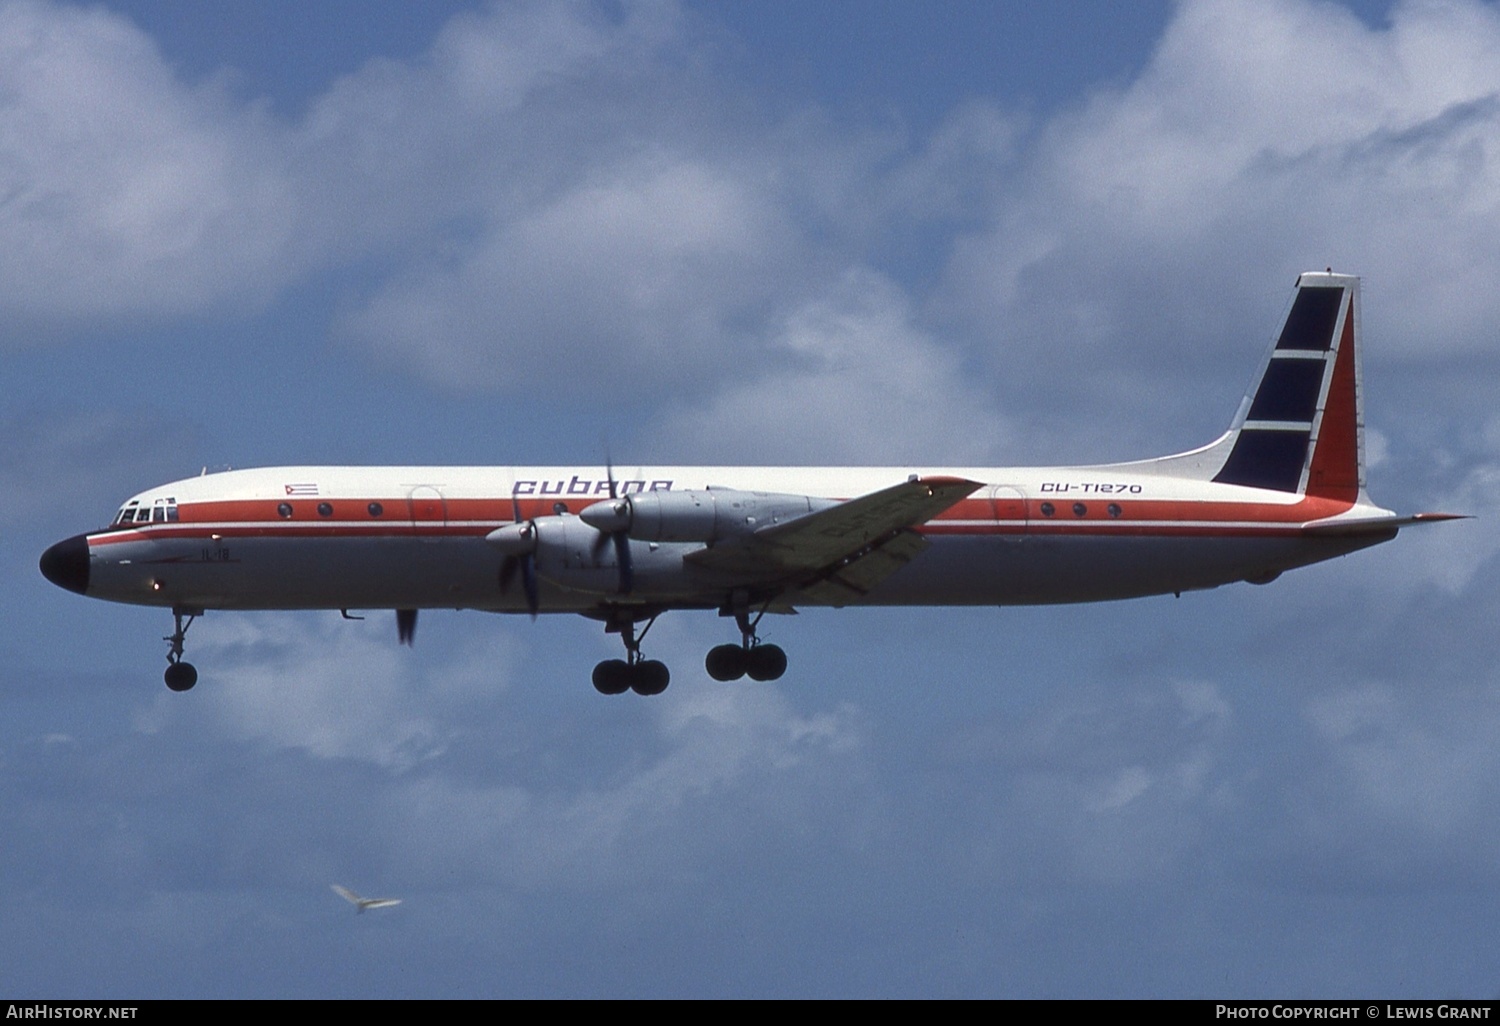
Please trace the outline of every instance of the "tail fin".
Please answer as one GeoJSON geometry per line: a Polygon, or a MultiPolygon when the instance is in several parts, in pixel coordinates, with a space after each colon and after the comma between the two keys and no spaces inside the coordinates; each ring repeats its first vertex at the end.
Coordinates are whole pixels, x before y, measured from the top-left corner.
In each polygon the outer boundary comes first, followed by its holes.
{"type": "Polygon", "coordinates": [[[1357,342],[1360,280],[1355,276],[1313,272],[1299,276],[1297,291],[1280,335],[1265,361],[1256,385],[1244,402],[1228,434],[1210,450],[1229,450],[1212,481],[1356,502],[1365,494],[1364,449],[1357,342]]]}

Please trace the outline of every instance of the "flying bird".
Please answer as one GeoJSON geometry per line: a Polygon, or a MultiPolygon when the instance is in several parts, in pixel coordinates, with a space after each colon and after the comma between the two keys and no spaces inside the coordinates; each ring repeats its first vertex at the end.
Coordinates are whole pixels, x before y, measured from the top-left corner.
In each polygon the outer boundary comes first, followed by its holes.
{"type": "Polygon", "coordinates": [[[375,909],[389,907],[401,904],[401,898],[364,898],[352,891],[334,883],[330,888],[338,895],[356,906],[358,913],[362,913],[367,909],[375,909]]]}

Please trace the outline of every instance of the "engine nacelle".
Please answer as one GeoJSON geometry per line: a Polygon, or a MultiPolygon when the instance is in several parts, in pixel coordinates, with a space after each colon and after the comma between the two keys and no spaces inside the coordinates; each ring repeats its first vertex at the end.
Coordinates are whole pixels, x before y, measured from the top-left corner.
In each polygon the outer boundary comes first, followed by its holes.
{"type": "Polygon", "coordinates": [[[685,542],[712,543],[746,535],[764,527],[836,505],[837,501],[806,496],[719,489],[699,490],[661,490],[635,493],[593,504],[579,513],[579,520],[606,533],[623,531],[632,539],[651,542],[685,542]]]}
{"type": "MultiPolygon", "coordinates": [[[[517,525],[505,525],[490,534],[486,539],[507,555],[531,555],[538,578],[566,590],[610,597],[620,593],[622,578],[617,547],[610,538],[575,516],[543,516],[517,525]]],[[[630,553],[636,592],[655,592],[664,587],[670,589],[681,584],[683,547],[632,545],[630,553]]]]}

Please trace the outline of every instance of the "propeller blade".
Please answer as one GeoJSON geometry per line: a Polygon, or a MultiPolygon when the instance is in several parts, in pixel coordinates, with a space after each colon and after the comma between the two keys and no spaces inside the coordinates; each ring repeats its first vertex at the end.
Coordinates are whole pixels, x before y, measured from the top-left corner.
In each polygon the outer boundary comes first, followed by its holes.
{"type": "Polygon", "coordinates": [[[414,635],[417,621],[418,609],[396,609],[396,615],[399,643],[414,648],[414,635]]]}
{"type": "MultiPolygon", "coordinates": [[[[499,573],[499,586],[502,593],[507,592],[519,569],[522,579],[522,584],[531,618],[535,620],[539,611],[539,593],[535,568],[536,529],[534,524],[530,524],[516,532],[518,538],[511,540],[530,545],[526,551],[519,553],[512,552],[502,561],[499,573]]],[[[513,522],[518,526],[524,523],[517,494],[513,489],[512,498],[513,522]]]]}
{"type": "Polygon", "coordinates": [[[619,593],[629,595],[633,589],[633,569],[631,557],[630,540],[624,531],[613,534],[619,571],[619,593]]]}
{"type": "Polygon", "coordinates": [[[628,503],[619,503],[619,492],[613,470],[612,457],[607,457],[606,468],[609,491],[611,516],[604,519],[620,522],[613,530],[601,530],[598,538],[595,542],[593,555],[596,563],[607,539],[612,539],[615,547],[619,578],[618,593],[629,594],[633,588],[633,576],[628,533],[630,510],[628,503]]]}
{"type": "Polygon", "coordinates": [[[534,621],[539,611],[539,594],[533,554],[507,556],[502,562],[499,575],[499,586],[502,593],[508,592],[519,570],[522,580],[523,592],[527,600],[527,607],[534,621]]]}
{"type": "Polygon", "coordinates": [[[521,567],[523,587],[532,621],[535,621],[539,610],[539,598],[538,587],[533,556],[528,555],[522,558],[521,567]]]}

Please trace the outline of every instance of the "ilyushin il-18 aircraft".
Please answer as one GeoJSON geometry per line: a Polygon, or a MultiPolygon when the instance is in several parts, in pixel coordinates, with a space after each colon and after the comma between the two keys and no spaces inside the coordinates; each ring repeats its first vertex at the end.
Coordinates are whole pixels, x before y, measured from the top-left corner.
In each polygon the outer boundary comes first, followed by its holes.
{"type": "Polygon", "coordinates": [[[1283,572],[1388,541],[1404,526],[1453,517],[1435,513],[1401,516],[1373,504],[1366,491],[1358,344],[1359,278],[1317,271],[1300,275],[1284,324],[1228,431],[1206,446],[1176,455],[1109,465],[1012,469],[765,467],[388,467],[298,466],[207,473],[142,492],[123,504],[109,527],[60,541],[41,556],[40,571],[51,582],[85,596],[172,609],[165,681],[177,692],[193,687],[198,673],[183,657],[187,627],[207,610],[395,610],[399,641],[410,645],[421,608],[450,608],[512,613],[574,613],[595,619],[623,640],[626,658],[599,662],[592,683],[603,694],[659,694],[669,685],[668,667],[642,655],[641,641],[658,616],[669,610],[712,610],[734,619],[741,640],[709,650],[705,669],[716,680],[780,678],[788,666],[784,650],[757,637],[761,616],[813,606],[968,606],[1091,602],[1206,589],[1234,582],[1269,583],[1283,572]]]}

